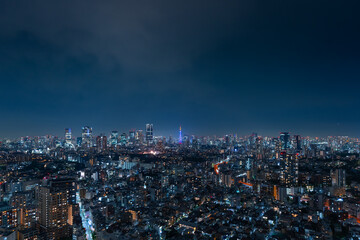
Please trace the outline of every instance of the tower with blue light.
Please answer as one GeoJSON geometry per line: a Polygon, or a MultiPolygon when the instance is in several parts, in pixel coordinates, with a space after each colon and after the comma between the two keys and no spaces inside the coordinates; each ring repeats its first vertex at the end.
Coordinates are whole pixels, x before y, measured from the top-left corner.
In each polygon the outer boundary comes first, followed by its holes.
{"type": "Polygon", "coordinates": [[[181,126],[180,124],[179,133],[179,144],[182,144],[182,133],[181,126]]]}

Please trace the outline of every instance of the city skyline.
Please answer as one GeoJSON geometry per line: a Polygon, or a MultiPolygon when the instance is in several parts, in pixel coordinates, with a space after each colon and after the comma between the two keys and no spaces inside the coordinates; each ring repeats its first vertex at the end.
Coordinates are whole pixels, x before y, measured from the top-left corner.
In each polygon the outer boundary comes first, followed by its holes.
{"type": "MultiPolygon", "coordinates": [[[[216,134],[199,134],[192,132],[187,131],[183,132],[181,127],[172,131],[171,134],[162,134],[166,131],[159,130],[158,132],[157,125],[154,131],[152,122],[152,137],[162,137],[171,138],[179,140],[186,136],[207,137],[214,137],[221,138],[226,136],[247,137],[255,134],[260,137],[272,137],[280,139],[282,134],[285,133],[295,137],[298,136],[304,138],[310,137],[311,138],[317,138],[340,137],[359,138],[358,136],[340,135],[330,135],[332,134],[324,135],[307,135],[300,132],[291,131],[287,130],[282,130],[277,132],[273,131],[275,134],[265,134],[261,132],[254,131],[240,132],[233,131],[216,134]]],[[[124,133],[129,137],[131,132],[138,131],[142,131],[144,135],[146,133],[147,125],[150,123],[146,123],[143,128],[132,128],[125,130],[113,129],[109,131],[102,131],[94,129],[92,126],[83,126],[78,129],[74,129],[70,127],[62,129],[64,130],[56,134],[49,133],[45,134],[25,135],[21,135],[14,137],[6,137],[0,136],[0,140],[3,139],[18,139],[22,137],[30,137],[49,136],[53,136],[69,140],[69,135],[73,141],[78,137],[82,137],[84,133],[84,128],[90,128],[91,136],[111,136],[114,131],[120,135],[124,133]]],[[[146,135],[142,136],[146,139],[146,135]]],[[[183,142],[177,142],[181,144],[183,142]]]]}

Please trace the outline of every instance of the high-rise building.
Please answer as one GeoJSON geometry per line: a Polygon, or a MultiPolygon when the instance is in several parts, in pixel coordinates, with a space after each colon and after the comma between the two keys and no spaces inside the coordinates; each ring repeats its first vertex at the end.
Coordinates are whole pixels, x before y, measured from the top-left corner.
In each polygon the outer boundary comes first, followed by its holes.
{"type": "Polygon", "coordinates": [[[88,126],[84,126],[82,129],[82,144],[83,146],[88,148],[92,146],[92,128],[88,126]]]}
{"type": "Polygon", "coordinates": [[[107,137],[103,135],[99,135],[101,136],[97,136],[96,141],[96,145],[98,152],[106,151],[107,149],[107,137]]]}
{"type": "Polygon", "coordinates": [[[294,147],[296,151],[296,152],[300,152],[302,148],[301,147],[301,139],[300,135],[295,135],[294,138],[294,147]]]}
{"type": "Polygon", "coordinates": [[[346,174],[344,169],[335,169],[337,170],[332,170],[330,176],[331,174],[332,186],[337,187],[345,187],[346,185],[346,174]]]}
{"type": "Polygon", "coordinates": [[[146,140],[149,144],[150,143],[153,141],[153,124],[146,124],[146,140]]]}
{"type": "Polygon", "coordinates": [[[135,138],[138,143],[142,144],[144,140],[143,130],[137,130],[136,133],[135,138]]]}
{"type": "Polygon", "coordinates": [[[75,183],[73,179],[60,179],[58,180],[52,180],[46,185],[41,186],[39,190],[39,219],[41,239],[53,239],[72,238],[72,207],[76,200],[75,197],[75,183]]]}
{"type": "Polygon", "coordinates": [[[298,154],[287,154],[287,152],[283,151],[280,156],[280,180],[283,186],[289,187],[293,187],[297,186],[298,182],[298,154]]]}
{"type": "Polygon", "coordinates": [[[123,147],[124,146],[127,144],[127,139],[128,141],[127,136],[127,134],[126,133],[122,133],[120,137],[120,143],[123,147]]]}
{"type": "Polygon", "coordinates": [[[35,205],[33,205],[33,199],[34,201],[33,195],[31,191],[25,191],[21,192],[17,192],[13,193],[9,201],[11,206],[16,208],[18,211],[18,222],[21,228],[30,228],[35,226],[36,222],[36,217],[37,209],[35,205]]]}
{"type": "Polygon", "coordinates": [[[135,141],[135,129],[131,129],[129,132],[129,142],[134,143],[135,141]]]}
{"type": "Polygon", "coordinates": [[[71,132],[71,128],[65,128],[65,140],[66,144],[71,144],[72,136],[71,132]]]}
{"type": "Polygon", "coordinates": [[[280,135],[281,150],[286,150],[290,148],[290,136],[288,132],[281,132],[280,135]]]}
{"type": "Polygon", "coordinates": [[[110,138],[110,142],[111,146],[116,146],[118,143],[118,131],[112,131],[111,134],[110,138]]]}

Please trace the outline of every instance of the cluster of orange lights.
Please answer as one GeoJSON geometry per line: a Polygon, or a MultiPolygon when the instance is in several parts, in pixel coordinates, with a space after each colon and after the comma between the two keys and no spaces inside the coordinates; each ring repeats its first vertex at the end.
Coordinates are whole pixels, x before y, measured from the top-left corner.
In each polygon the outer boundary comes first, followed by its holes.
{"type": "MultiPolygon", "coordinates": [[[[217,175],[219,174],[219,169],[218,169],[220,164],[227,163],[225,164],[229,163],[227,161],[223,161],[223,162],[218,163],[214,165],[214,170],[217,175]]],[[[238,181],[238,183],[240,183],[250,187],[254,187],[253,186],[251,183],[241,182],[243,181],[238,181]]]]}
{"type": "Polygon", "coordinates": [[[253,186],[251,183],[241,182],[243,181],[238,181],[238,183],[240,183],[250,187],[254,187],[253,186]]]}
{"type": "Polygon", "coordinates": [[[360,225],[360,219],[355,217],[351,215],[348,216],[349,219],[352,218],[356,219],[357,223],[359,223],[360,225]]]}

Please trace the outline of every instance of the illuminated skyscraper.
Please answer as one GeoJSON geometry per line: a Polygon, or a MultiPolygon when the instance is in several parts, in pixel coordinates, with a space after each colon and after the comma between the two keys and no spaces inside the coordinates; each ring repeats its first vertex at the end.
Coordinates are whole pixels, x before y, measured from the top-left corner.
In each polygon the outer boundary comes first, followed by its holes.
{"type": "Polygon", "coordinates": [[[66,239],[72,237],[72,207],[75,201],[75,184],[73,180],[69,179],[51,180],[48,185],[40,187],[39,192],[39,219],[40,227],[41,239],[66,239]]]}
{"type": "Polygon", "coordinates": [[[82,144],[83,146],[88,148],[91,147],[92,143],[92,128],[88,126],[86,126],[82,128],[82,144]]]}
{"type": "Polygon", "coordinates": [[[118,143],[118,131],[112,131],[111,134],[110,139],[110,143],[112,146],[116,146],[118,143]]]}
{"type": "Polygon", "coordinates": [[[129,142],[134,143],[135,141],[135,130],[133,129],[132,128],[129,132],[129,142]]]}
{"type": "Polygon", "coordinates": [[[127,139],[128,141],[127,136],[127,134],[126,133],[122,133],[120,137],[120,143],[123,147],[124,146],[127,144],[127,139]]]}
{"type": "Polygon", "coordinates": [[[146,124],[146,140],[148,143],[152,143],[153,139],[153,124],[146,124]]]}
{"type": "Polygon", "coordinates": [[[136,133],[135,138],[138,143],[142,144],[144,140],[143,130],[137,130],[136,133]]]}
{"type": "Polygon", "coordinates": [[[71,144],[72,136],[71,132],[71,128],[66,128],[65,131],[65,140],[66,144],[71,144]]]}
{"type": "Polygon", "coordinates": [[[345,187],[346,185],[346,177],[345,170],[343,169],[335,169],[337,170],[332,170],[330,175],[331,175],[332,182],[332,186],[337,187],[345,187]]]}
{"type": "Polygon", "coordinates": [[[98,152],[106,151],[107,149],[107,137],[103,135],[99,135],[101,136],[97,136],[96,141],[96,145],[98,152]]]}
{"type": "Polygon", "coordinates": [[[290,136],[288,132],[283,132],[281,133],[280,134],[280,140],[281,146],[281,150],[286,150],[290,148],[290,136]]]}
{"type": "Polygon", "coordinates": [[[296,152],[300,152],[302,148],[301,147],[301,139],[300,135],[295,135],[294,138],[294,147],[296,151],[296,152]]]}
{"type": "Polygon", "coordinates": [[[280,157],[280,180],[283,185],[287,187],[293,187],[297,186],[298,182],[298,154],[288,154],[284,151],[282,151],[280,157]]]}

